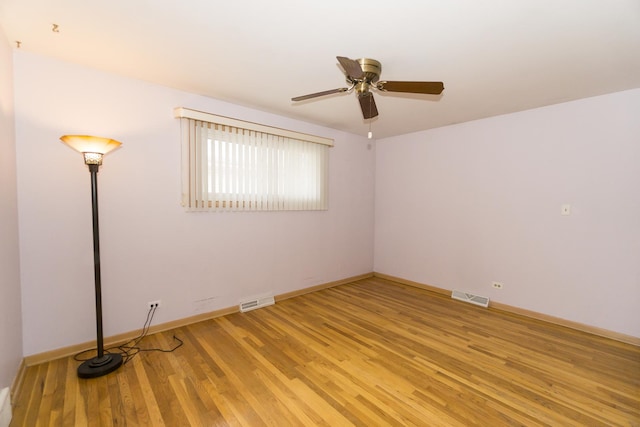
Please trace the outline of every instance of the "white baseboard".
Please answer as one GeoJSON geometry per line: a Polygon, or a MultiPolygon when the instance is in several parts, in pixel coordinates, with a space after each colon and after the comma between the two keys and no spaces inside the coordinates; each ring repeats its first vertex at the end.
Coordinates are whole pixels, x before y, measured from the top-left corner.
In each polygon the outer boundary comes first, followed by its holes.
{"type": "Polygon", "coordinates": [[[8,387],[0,390],[0,427],[9,427],[12,417],[11,404],[10,391],[8,387]]]}

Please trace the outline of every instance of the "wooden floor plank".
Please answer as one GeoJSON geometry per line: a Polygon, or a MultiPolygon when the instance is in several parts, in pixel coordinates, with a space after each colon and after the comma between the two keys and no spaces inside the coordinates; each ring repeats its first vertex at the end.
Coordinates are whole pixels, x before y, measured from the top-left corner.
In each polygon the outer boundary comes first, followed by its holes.
{"type": "Polygon", "coordinates": [[[77,363],[70,357],[27,368],[19,394],[15,397],[13,426],[279,426],[481,426],[601,426],[640,426],[640,347],[495,310],[465,304],[427,291],[375,277],[281,301],[259,310],[234,314],[156,334],[144,339],[141,346],[169,348],[175,344],[174,335],[183,339],[184,345],[173,353],[141,353],[114,373],[90,381],[76,378],[77,363]]]}

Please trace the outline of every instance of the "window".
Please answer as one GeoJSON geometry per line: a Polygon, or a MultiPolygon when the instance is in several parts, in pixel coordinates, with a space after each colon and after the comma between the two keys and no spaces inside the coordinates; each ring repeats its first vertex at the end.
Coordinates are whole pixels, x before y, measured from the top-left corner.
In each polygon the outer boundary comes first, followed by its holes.
{"type": "Polygon", "coordinates": [[[174,114],[181,119],[183,184],[183,204],[188,211],[202,211],[324,210],[328,208],[327,199],[328,152],[334,141],[330,139],[269,127],[178,107],[174,114]]]}

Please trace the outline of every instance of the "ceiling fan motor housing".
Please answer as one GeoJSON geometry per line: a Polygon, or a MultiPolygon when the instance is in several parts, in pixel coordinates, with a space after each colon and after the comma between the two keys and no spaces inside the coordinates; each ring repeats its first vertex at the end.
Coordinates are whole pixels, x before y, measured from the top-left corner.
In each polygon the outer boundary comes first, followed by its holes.
{"type": "Polygon", "coordinates": [[[356,60],[362,69],[362,76],[352,80],[348,77],[347,82],[354,85],[355,90],[359,97],[370,94],[369,90],[371,85],[378,81],[381,71],[381,62],[367,58],[361,58],[356,60]]]}
{"type": "Polygon", "coordinates": [[[367,81],[369,83],[373,83],[377,82],[380,76],[381,72],[381,63],[375,60],[367,58],[361,58],[356,60],[359,64],[364,74],[363,80],[367,81]]]}

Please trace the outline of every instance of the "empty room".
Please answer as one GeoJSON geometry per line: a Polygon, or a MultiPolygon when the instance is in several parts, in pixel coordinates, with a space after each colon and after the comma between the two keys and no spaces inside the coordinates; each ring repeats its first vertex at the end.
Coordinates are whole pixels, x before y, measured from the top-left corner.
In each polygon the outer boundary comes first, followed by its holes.
{"type": "Polygon", "coordinates": [[[0,426],[640,426],[640,4],[637,0],[403,1],[146,1],[0,0],[0,426]]]}

